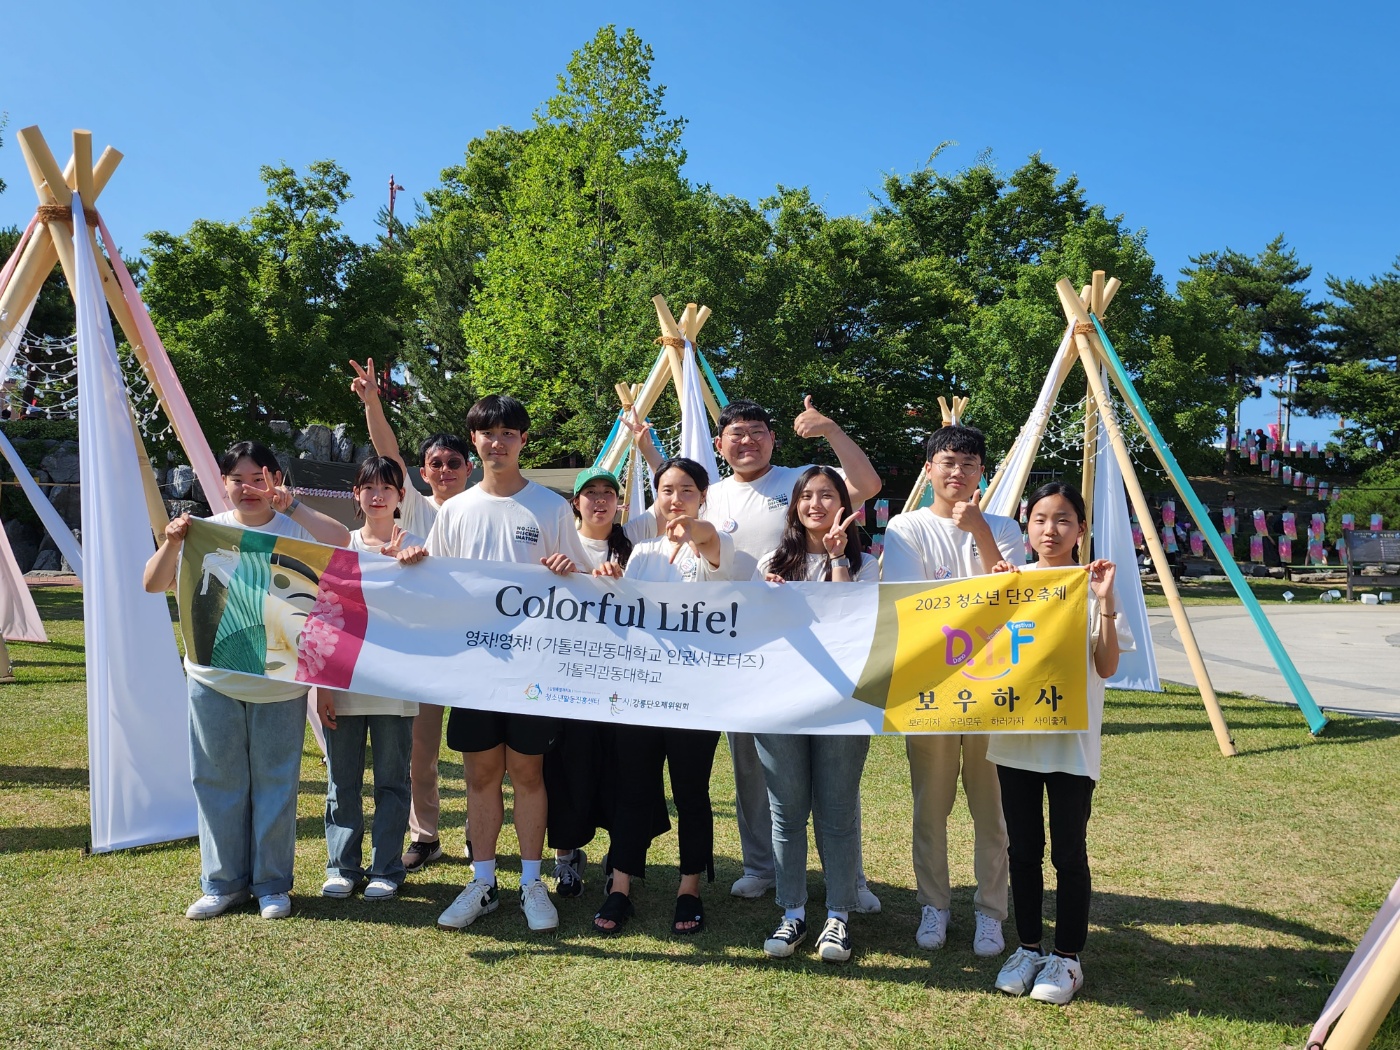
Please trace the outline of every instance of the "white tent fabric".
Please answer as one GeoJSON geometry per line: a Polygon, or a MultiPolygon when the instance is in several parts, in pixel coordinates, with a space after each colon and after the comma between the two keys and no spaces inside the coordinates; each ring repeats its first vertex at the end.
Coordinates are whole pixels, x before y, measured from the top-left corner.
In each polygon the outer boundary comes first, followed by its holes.
{"type": "Polygon", "coordinates": [[[629,477],[628,481],[629,503],[627,510],[629,519],[634,519],[647,511],[646,496],[644,490],[645,480],[645,466],[643,458],[635,443],[628,457],[629,477]]]}
{"type": "MultiPolygon", "coordinates": [[[[1038,441],[1035,437],[1053,409],[1057,393],[1056,378],[1063,367],[1066,356],[1073,352],[1072,329],[1068,327],[1050,366],[1035,404],[999,470],[1007,477],[1016,477],[1028,459],[1033,461],[1038,451],[1038,441]]],[[[992,497],[981,506],[985,512],[1011,517],[1017,517],[1022,493],[1011,491],[1011,485],[999,484],[992,497]]]]}
{"type": "Polygon", "coordinates": [[[27,306],[14,325],[8,325],[7,319],[0,318],[0,376],[7,376],[13,365],[37,299],[27,306]]]}
{"type": "MultiPolygon", "coordinates": [[[[1106,428],[1100,419],[1096,447],[1093,503],[1095,556],[1112,560],[1117,567],[1116,588],[1120,602],[1120,615],[1125,616],[1137,648],[1121,655],[1117,674],[1106,681],[1112,688],[1161,691],[1140,574],[1137,565],[1126,492],[1121,471],[1109,443],[1106,428]]],[[[1108,390],[1109,380],[1106,369],[1103,373],[1104,388],[1108,390]]]]}
{"type": "Polygon", "coordinates": [[[81,201],[73,195],[76,271],[74,293],[77,314],[80,465],[82,477],[103,479],[101,484],[84,485],[81,494],[86,560],[84,621],[88,698],[91,850],[101,852],[193,836],[197,826],[189,766],[185,684],[164,595],[146,594],[141,583],[142,569],[153,548],[139,463],[132,437],[130,412],[99,274],[89,246],[81,201]]]}
{"type": "Polygon", "coordinates": [[[0,527],[0,636],[9,641],[47,642],[48,638],[39,615],[4,531],[0,527]]]}
{"type": "Polygon", "coordinates": [[[693,344],[687,340],[683,352],[681,411],[681,455],[699,462],[707,469],[712,484],[720,480],[712,433],[709,426],[708,416],[702,393],[700,376],[693,344]]]}
{"type": "Polygon", "coordinates": [[[81,582],[83,578],[84,566],[81,548],[72,532],[44,494],[6,435],[0,431],[0,449],[39,518],[62,555],[69,563],[81,582]]]}

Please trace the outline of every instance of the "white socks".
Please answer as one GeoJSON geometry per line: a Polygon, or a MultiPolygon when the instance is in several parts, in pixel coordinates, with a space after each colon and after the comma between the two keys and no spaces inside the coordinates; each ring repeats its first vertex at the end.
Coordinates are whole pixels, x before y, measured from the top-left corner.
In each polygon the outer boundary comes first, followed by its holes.
{"type": "Polygon", "coordinates": [[[485,882],[495,886],[496,880],[496,861],[493,857],[490,861],[479,859],[474,860],[472,865],[473,869],[473,881],[485,882]]]}
{"type": "Polygon", "coordinates": [[[527,885],[531,882],[539,880],[541,876],[542,859],[528,860],[522,859],[522,866],[521,883],[522,887],[527,885]]]}

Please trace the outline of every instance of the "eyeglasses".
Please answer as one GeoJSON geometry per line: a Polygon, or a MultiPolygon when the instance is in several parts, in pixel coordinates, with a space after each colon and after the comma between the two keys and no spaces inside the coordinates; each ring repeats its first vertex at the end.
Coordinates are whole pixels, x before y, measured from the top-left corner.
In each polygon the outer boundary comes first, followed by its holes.
{"type": "Polygon", "coordinates": [[[744,429],[728,429],[723,432],[723,436],[730,440],[741,442],[746,440],[758,443],[772,435],[768,427],[755,427],[744,429]]]}
{"type": "Polygon", "coordinates": [[[460,470],[465,464],[464,459],[459,456],[452,456],[445,460],[435,458],[427,461],[425,465],[427,469],[437,472],[444,470],[460,470]]]}
{"type": "Polygon", "coordinates": [[[970,475],[979,472],[982,468],[981,463],[941,460],[935,460],[931,462],[935,471],[944,476],[952,476],[956,474],[970,475]]]}

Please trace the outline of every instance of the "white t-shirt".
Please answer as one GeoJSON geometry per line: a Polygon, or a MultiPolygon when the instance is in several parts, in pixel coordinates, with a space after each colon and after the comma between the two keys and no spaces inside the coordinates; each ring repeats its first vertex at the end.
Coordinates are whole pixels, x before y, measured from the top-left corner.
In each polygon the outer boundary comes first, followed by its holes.
{"type": "Polygon", "coordinates": [[[807,467],[771,466],[767,472],[752,482],[744,482],[734,475],[713,484],[708,489],[701,516],[714,524],[720,532],[732,536],[735,549],[734,579],[748,580],[752,578],[759,560],[777,547],[781,539],[794,486],[807,467]]]}
{"type": "MultiPolygon", "coordinates": [[[[1060,733],[991,733],[986,758],[994,764],[1043,773],[1062,772],[1088,777],[1096,781],[1100,780],[1101,758],[1101,738],[1104,702],[1104,679],[1098,676],[1091,659],[1087,678],[1088,729],[1082,732],[1060,733]]],[[[1135,650],[1134,638],[1122,611],[1123,607],[1115,592],[1114,607],[1119,613],[1115,623],[1120,653],[1135,650]]],[[[1090,589],[1088,604],[1091,655],[1097,648],[1099,637],[1097,630],[1099,603],[1097,596],[1090,589]]],[[[1038,563],[1022,571],[1031,571],[1045,567],[1038,563]]]]}
{"type": "MultiPolygon", "coordinates": [[[[304,696],[309,689],[308,685],[263,678],[253,675],[193,663],[187,655],[185,659],[185,670],[189,676],[202,684],[236,700],[249,703],[283,702],[304,696]]],[[[210,523],[238,527],[313,542],[319,542],[307,530],[284,514],[275,512],[272,520],[264,525],[253,527],[243,525],[237,520],[236,511],[225,511],[207,518],[210,523]]]]}
{"type": "MultiPolygon", "coordinates": [[[[971,533],[959,529],[950,519],[937,516],[929,507],[891,517],[885,533],[885,546],[882,561],[882,579],[887,582],[913,582],[968,578],[984,573],[971,533]]],[[[1013,518],[985,513],[1000,552],[1000,559],[1019,566],[1025,562],[1025,547],[1019,524],[1013,518]]]]}
{"type": "Polygon", "coordinates": [[[734,578],[735,548],[732,538],[725,533],[719,532],[719,564],[712,567],[705,557],[699,556],[687,545],[681,546],[673,562],[671,556],[675,547],[666,536],[658,536],[635,544],[624,573],[627,579],[645,582],[687,582],[720,581],[734,578]]]}
{"type": "Polygon", "coordinates": [[[585,553],[586,563],[580,563],[579,568],[590,571],[598,569],[608,561],[610,557],[609,543],[607,539],[592,539],[581,534],[580,532],[579,539],[585,553]]]}
{"type": "Polygon", "coordinates": [[[578,534],[572,509],[567,501],[546,487],[527,481],[524,487],[511,497],[489,496],[479,484],[446,501],[440,509],[426,543],[429,555],[538,565],[545,558],[557,553],[566,554],[580,569],[589,563],[578,534]]]}
{"type": "Polygon", "coordinates": [[[653,538],[657,535],[656,516],[654,508],[650,508],[636,515],[631,516],[623,526],[625,534],[635,543],[653,538]]]}
{"type": "MultiPolygon", "coordinates": [[[[350,691],[334,690],[334,702],[337,715],[385,715],[405,717],[414,717],[418,712],[418,703],[350,691]]],[[[364,553],[379,553],[381,545],[371,544],[364,539],[360,529],[354,529],[350,536],[349,549],[364,553]]],[[[404,538],[400,549],[424,544],[422,537],[409,531],[404,538]]]]}
{"type": "MultiPolygon", "coordinates": [[[[851,582],[877,582],[880,577],[880,565],[878,559],[869,553],[864,553],[860,565],[851,582]]],[[[806,557],[806,581],[811,582],[824,582],[826,561],[825,555],[808,553],[806,557]]],[[[764,579],[773,558],[773,552],[763,558],[759,563],[753,578],[760,581],[764,579]]]]}
{"type": "Polygon", "coordinates": [[[442,505],[434,496],[425,496],[405,479],[404,497],[400,504],[398,523],[406,532],[425,538],[430,532],[442,505]]]}

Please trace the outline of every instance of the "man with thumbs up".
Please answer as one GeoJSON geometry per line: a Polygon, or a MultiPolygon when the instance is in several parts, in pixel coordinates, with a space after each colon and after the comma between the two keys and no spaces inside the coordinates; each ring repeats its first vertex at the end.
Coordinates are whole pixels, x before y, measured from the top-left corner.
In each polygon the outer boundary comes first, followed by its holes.
{"type": "MultiPolygon", "coordinates": [[[[782,536],[794,484],[807,467],[775,466],[772,461],[776,438],[771,413],[751,400],[732,400],[719,415],[716,451],[733,470],[733,475],[710,486],[703,512],[705,519],[733,538],[735,551],[732,578],[739,581],[753,578],[759,561],[777,548],[782,536]]],[[[732,886],[732,895],[756,899],[774,885],[771,814],[765,781],[752,734],[730,733],[728,737],[736,780],[736,809],[745,873],[732,886]]],[[[883,483],[865,454],[834,420],[819,411],[808,394],[792,428],[800,439],[825,438],[839,461],[854,508],[878,494],[883,483]]],[[[868,889],[862,870],[857,881],[862,911],[879,911],[880,903],[868,889]]]]}
{"type": "MultiPolygon", "coordinates": [[[[960,772],[974,826],[975,911],[974,952],[982,956],[998,955],[1005,949],[1001,926],[1008,916],[1009,871],[1006,833],[996,766],[986,759],[988,738],[985,734],[923,735],[906,735],[913,799],[913,856],[918,900],[924,909],[915,942],[924,949],[941,949],[946,942],[951,892],[947,855],[947,820],[953,807],[960,772]]],[[[985,468],[985,437],[974,427],[952,424],[935,431],[926,442],[926,473],[933,491],[933,505],[891,518],[886,531],[881,580],[889,582],[939,581],[990,573],[1000,560],[1019,565],[1025,561],[1024,541],[1018,523],[1012,518],[982,513],[979,484],[985,468]]]]}

